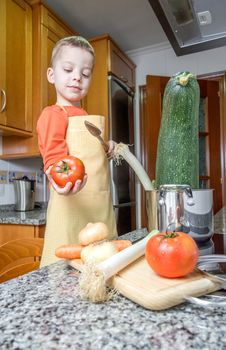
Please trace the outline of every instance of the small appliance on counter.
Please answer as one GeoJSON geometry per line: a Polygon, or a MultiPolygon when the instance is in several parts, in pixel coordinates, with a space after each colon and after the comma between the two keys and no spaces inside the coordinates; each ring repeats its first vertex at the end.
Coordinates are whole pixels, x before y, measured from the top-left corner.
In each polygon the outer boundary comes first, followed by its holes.
{"type": "Polygon", "coordinates": [[[28,178],[27,176],[24,176],[20,178],[14,178],[13,180],[15,196],[15,210],[18,211],[30,211],[34,209],[35,203],[35,199],[36,181],[28,178]]]}
{"type": "Polygon", "coordinates": [[[213,189],[196,189],[192,191],[194,202],[194,206],[188,206],[186,202],[184,202],[184,216],[186,221],[189,222],[190,229],[189,234],[196,240],[197,244],[201,246],[208,242],[211,238],[213,236],[214,230],[213,204],[213,189]]]}

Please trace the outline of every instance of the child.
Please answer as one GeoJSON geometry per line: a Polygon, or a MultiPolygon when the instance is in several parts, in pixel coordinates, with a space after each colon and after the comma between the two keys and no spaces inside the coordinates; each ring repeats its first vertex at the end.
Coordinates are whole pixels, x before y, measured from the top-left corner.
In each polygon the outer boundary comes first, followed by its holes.
{"type": "Polygon", "coordinates": [[[101,221],[106,223],[112,238],[116,237],[117,233],[110,191],[108,162],[106,158],[111,156],[114,146],[114,141],[108,141],[109,149],[106,155],[98,140],[88,132],[84,124],[85,119],[91,122],[104,131],[105,118],[97,115],[93,116],[87,115],[86,111],[78,106],[80,102],[87,94],[91,81],[93,67],[95,59],[93,49],[89,42],[80,36],[74,36],[59,40],[53,50],[51,64],[47,71],[47,80],[55,86],[57,99],[56,105],[46,107],[39,118],[37,128],[40,152],[43,158],[44,170],[51,184],[50,193],[50,199],[48,205],[44,247],[40,266],[42,267],[58,260],[55,255],[55,248],[64,244],[78,243],[78,233],[89,222],[101,221]],[[53,180],[50,175],[50,170],[54,162],[68,154],[74,155],[83,161],[86,169],[86,174],[83,181],[78,180],[72,189],[72,184],[68,183],[64,188],[60,188],[53,180]]]}

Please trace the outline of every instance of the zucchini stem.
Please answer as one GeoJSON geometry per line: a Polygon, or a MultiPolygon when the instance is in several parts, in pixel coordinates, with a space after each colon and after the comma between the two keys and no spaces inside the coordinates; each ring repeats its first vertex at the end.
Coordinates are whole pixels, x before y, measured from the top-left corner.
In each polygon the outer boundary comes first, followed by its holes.
{"type": "Polygon", "coordinates": [[[185,77],[184,75],[177,78],[180,78],[178,79],[178,83],[183,86],[186,86],[190,78],[194,78],[194,75],[192,73],[188,73],[185,77]]]}

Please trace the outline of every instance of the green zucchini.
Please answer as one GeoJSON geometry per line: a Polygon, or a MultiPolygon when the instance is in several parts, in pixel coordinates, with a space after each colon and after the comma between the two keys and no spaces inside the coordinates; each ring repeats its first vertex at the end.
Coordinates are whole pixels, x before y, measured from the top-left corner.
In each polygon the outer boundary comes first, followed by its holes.
{"type": "Polygon", "coordinates": [[[199,187],[199,136],[198,132],[199,106],[200,93],[198,83],[194,75],[188,72],[181,72],[171,77],[166,86],[163,98],[163,103],[162,116],[158,141],[156,167],[156,184],[158,189],[160,185],[167,184],[185,184],[189,185],[194,189],[199,187]]]}

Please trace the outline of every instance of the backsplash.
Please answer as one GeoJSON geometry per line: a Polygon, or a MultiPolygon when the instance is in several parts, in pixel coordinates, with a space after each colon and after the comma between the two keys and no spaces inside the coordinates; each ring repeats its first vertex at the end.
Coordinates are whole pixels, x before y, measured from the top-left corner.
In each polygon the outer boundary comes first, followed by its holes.
{"type": "Polygon", "coordinates": [[[14,188],[12,178],[20,178],[26,176],[30,179],[36,180],[36,187],[35,202],[44,202],[48,201],[49,197],[49,190],[47,184],[46,177],[43,171],[43,166],[41,158],[22,158],[24,159],[4,160],[0,160],[0,205],[11,204],[15,204],[15,199],[14,188]]]}

